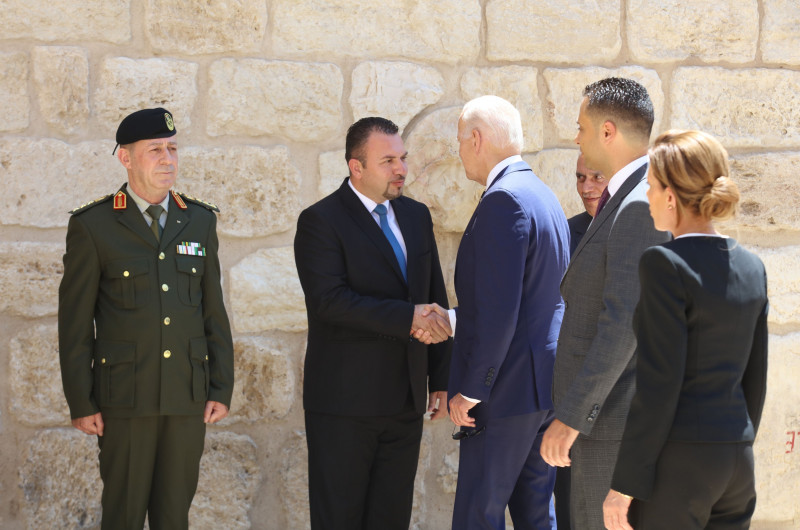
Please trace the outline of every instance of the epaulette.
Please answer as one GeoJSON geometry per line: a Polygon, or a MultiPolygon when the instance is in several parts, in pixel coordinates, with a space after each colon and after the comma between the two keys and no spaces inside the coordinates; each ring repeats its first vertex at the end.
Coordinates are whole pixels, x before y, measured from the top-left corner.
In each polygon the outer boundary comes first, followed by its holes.
{"type": "Polygon", "coordinates": [[[73,215],[81,212],[88,208],[99,204],[111,198],[113,195],[112,193],[90,201],[68,212],[73,215]]]}
{"type": "Polygon", "coordinates": [[[218,207],[214,204],[194,197],[192,197],[180,192],[177,192],[177,195],[189,201],[202,206],[208,209],[216,212],[220,211],[218,207]]]}

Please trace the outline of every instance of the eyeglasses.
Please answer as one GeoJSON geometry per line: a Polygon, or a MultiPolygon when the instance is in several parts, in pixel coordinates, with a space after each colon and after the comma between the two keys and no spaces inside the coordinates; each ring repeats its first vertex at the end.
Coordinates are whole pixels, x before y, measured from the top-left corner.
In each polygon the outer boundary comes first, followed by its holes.
{"type": "Polygon", "coordinates": [[[478,429],[464,430],[455,430],[452,434],[452,438],[457,441],[470,438],[476,436],[481,433],[485,430],[485,426],[478,429]]]}

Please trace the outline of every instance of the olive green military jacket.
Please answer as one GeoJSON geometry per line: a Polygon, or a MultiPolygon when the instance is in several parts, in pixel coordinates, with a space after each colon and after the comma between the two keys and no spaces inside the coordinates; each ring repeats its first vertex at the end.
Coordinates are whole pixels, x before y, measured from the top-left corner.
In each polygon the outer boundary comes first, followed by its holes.
{"type": "Polygon", "coordinates": [[[229,407],[233,388],[233,347],[228,317],[223,303],[214,206],[171,192],[166,224],[159,243],[133,200],[129,198],[124,184],[118,193],[73,211],[68,227],[63,277],[59,290],[58,328],[62,381],[72,419],[100,413],[108,417],[202,414],[207,400],[218,401],[229,407]]]}

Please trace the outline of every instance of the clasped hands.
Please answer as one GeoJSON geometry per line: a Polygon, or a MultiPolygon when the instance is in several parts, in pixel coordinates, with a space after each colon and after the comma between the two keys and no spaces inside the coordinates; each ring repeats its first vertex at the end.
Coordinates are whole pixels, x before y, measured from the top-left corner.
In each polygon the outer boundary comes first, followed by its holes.
{"type": "Polygon", "coordinates": [[[419,341],[425,344],[435,344],[446,340],[451,336],[452,332],[448,311],[435,303],[429,304],[421,304],[415,305],[410,335],[419,341]]]}

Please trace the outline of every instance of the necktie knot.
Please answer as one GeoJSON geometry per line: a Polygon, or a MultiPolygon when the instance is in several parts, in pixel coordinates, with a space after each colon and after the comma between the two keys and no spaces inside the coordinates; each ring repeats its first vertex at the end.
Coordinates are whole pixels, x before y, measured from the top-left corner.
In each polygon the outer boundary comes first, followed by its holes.
{"type": "Polygon", "coordinates": [[[385,217],[387,214],[387,209],[385,205],[383,204],[377,204],[375,208],[374,207],[374,212],[376,213],[381,217],[385,217]]]}
{"type": "Polygon", "coordinates": [[[148,214],[153,220],[151,224],[151,230],[158,241],[159,241],[162,233],[162,229],[160,223],[160,219],[162,212],[163,214],[164,208],[160,205],[151,205],[145,210],[148,214]]]}

